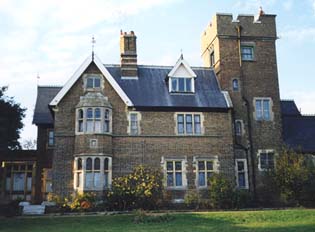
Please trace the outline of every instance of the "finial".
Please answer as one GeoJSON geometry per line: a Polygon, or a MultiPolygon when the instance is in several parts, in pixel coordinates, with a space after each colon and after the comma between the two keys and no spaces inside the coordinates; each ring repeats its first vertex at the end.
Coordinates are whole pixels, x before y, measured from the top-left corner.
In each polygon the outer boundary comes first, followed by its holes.
{"type": "Polygon", "coordinates": [[[38,72],[37,74],[37,78],[36,76],[37,80],[37,87],[39,84],[40,77],[38,72]]]}
{"type": "Polygon", "coordinates": [[[183,60],[184,59],[183,56],[183,50],[181,48],[180,53],[181,53],[180,58],[181,59],[183,60]]]}
{"type": "Polygon", "coordinates": [[[265,11],[264,13],[262,6],[260,6],[259,11],[259,16],[261,16],[265,15],[265,11]]]}
{"type": "Polygon", "coordinates": [[[92,41],[91,39],[92,47],[92,60],[94,60],[94,46],[96,42],[95,38],[94,37],[93,35],[92,37],[92,41]]]}

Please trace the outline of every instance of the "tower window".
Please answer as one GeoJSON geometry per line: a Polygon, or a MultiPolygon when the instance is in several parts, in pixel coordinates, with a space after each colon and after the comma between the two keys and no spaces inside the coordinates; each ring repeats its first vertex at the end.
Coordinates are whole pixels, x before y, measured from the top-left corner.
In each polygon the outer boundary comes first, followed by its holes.
{"type": "Polygon", "coordinates": [[[239,91],[239,83],[237,79],[233,79],[232,83],[233,91],[239,91]]]}
{"type": "Polygon", "coordinates": [[[252,46],[241,46],[241,56],[243,61],[250,61],[254,60],[254,47],[252,46]]]}
{"type": "Polygon", "coordinates": [[[210,67],[214,67],[215,61],[214,51],[213,50],[210,54],[210,67]]]}
{"type": "Polygon", "coordinates": [[[272,120],[271,117],[271,100],[268,98],[256,98],[255,101],[255,112],[256,120],[263,120],[268,121],[272,120]]]}
{"type": "Polygon", "coordinates": [[[240,120],[236,120],[235,123],[235,133],[237,136],[241,136],[242,134],[242,121],[240,120]]]}

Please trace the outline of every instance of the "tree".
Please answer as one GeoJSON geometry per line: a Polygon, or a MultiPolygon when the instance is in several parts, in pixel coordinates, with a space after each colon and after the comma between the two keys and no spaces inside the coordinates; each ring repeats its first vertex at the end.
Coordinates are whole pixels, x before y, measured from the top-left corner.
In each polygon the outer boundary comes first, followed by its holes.
{"type": "Polygon", "coordinates": [[[16,103],[13,98],[14,97],[9,97],[4,94],[8,87],[0,87],[0,150],[11,150],[20,149],[21,146],[18,140],[20,137],[20,131],[23,126],[22,120],[25,116],[26,108],[21,108],[20,104],[16,103]]]}

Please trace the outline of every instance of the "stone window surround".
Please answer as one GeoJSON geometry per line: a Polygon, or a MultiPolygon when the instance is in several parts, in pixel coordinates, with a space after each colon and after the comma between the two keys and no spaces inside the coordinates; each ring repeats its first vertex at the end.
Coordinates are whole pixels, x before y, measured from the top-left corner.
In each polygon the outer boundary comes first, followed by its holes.
{"type": "Polygon", "coordinates": [[[136,136],[141,134],[141,123],[142,117],[141,112],[137,111],[128,111],[127,114],[128,127],[127,128],[127,134],[131,136],[136,136]],[[131,119],[130,121],[131,114],[137,114],[138,126],[138,134],[136,135],[132,135],[131,132],[131,119]]]}
{"type": "Polygon", "coordinates": [[[89,147],[93,149],[94,148],[98,148],[98,139],[90,139],[89,142],[89,147]],[[96,145],[93,144],[94,142],[95,144],[96,145]]]}
{"type": "Polygon", "coordinates": [[[182,158],[177,157],[175,158],[171,158],[171,156],[165,158],[163,155],[161,158],[161,165],[163,172],[164,175],[163,182],[165,189],[170,190],[187,190],[188,187],[187,182],[187,167],[188,165],[187,158],[186,156],[182,158]],[[167,162],[169,161],[181,161],[182,167],[182,186],[167,186],[167,162]]]}
{"type": "Polygon", "coordinates": [[[219,169],[220,165],[219,160],[217,155],[213,156],[207,157],[198,156],[194,156],[193,159],[193,164],[195,176],[195,184],[196,188],[200,189],[204,189],[208,188],[208,184],[206,180],[205,186],[199,186],[199,172],[198,161],[212,161],[213,163],[213,171],[210,171],[214,173],[219,173],[219,169]]]}
{"type": "Polygon", "coordinates": [[[233,92],[240,92],[240,79],[238,78],[233,78],[231,83],[232,87],[233,88],[231,88],[233,92]],[[237,89],[234,88],[234,82],[237,81],[237,89]]]}
{"type": "Polygon", "coordinates": [[[274,114],[272,110],[273,108],[273,102],[271,97],[254,97],[253,100],[253,104],[254,108],[253,117],[256,121],[263,121],[270,122],[274,120],[274,114]],[[261,119],[257,119],[256,114],[256,100],[269,100],[269,107],[270,119],[268,120],[263,119],[265,118],[261,119]]]}
{"type": "Polygon", "coordinates": [[[235,135],[238,136],[243,136],[245,133],[245,128],[243,120],[239,119],[236,119],[235,122],[235,135]],[[241,133],[239,135],[237,132],[237,123],[239,122],[241,126],[240,131],[241,129],[241,133]]]}
{"type": "Polygon", "coordinates": [[[75,132],[76,135],[87,134],[111,134],[112,132],[112,109],[110,108],[105,107],[101,107],[95,106],[97,107],[81,107],[76,109],[75,132]],[[95,131],[87,132],[86,129],[86,120],[87,122],[86,112],[88,108],[92,108],[93,109],[93,113],[96,108],[100,108],[101,112],[101,118],[100,116],[101,126],[101,132],[93,132],[95,131]],[[104,132],[105,115],[105,111],[108,110],[109,112],[109,132],[104,132]],[[83,131],[81,132],[79,132],[79,110],[83,110],[83,131]]]}
{"type": "Polygon", "coordinates": [[[273,153],[274,155],[274,168],[276,165],[276,160],[275,160],[277,155],[278,154],[276,154],[274,149],[259,149],[257,153],[258,165],[258,170],[263,172],[264,171],[269,171],[266,169],[261,168],[260,154],[263,153],[273,153]]]}
{"type": "Polygon", "coordinates": [[[83,88],[85,92],[89,91],[90,92],[94,92],[92,91],[99,92],[101,91],[104,90],[104,79],[102,74],[96,73],[86,73],[88,74],[83,74],[83,88]],[[100,79],[100,88],[87,88],[87,78],[94,76],[101,78],[100,79]]]}
{"type": "Polygon", "coordinates": [[[84,154],[76,155],[74,159],[73,176],[74,174],[73,183],[73,189],[79,192],[88,191],[102,191],[106,189],[111,187],[112,179],[112,157],[109,156],[102,153],[94,153],[92,154],[84,154]],[[94,160],[97,158],[101,159],[100,160],[100,167],[101,185],[96,187],[91,188],[87,188],[85,185],[86,164],[86,160],[89,158],[93,159],[92,160],[92,172],[94,172],[94,160]],[[104,161],[107,157],[108,161],[108,187],[104,189],[104,161]],[[81,183],[82,184],[77,187],[77,175],[78,173],[82,173],[82,178],[81,183]],[[78,165],[78,159],[81,158],[82,160],[82,169],[78,171],[77,163],[78,165]]]}
{"type": "Polygon", "coordinates": [[[242,189],[249,189],[248,173],[247,160],[248,159],[242,158],[237,158],[239,159],[235,159],[235,170],[236,184],[237,188],[242,189]],[[238,176],[239,171],[238,170],[238,165],[237,163],[239,162],[243,162],[244,164],[245,181],[245,187],[239,187],[238,176]]]}
{"type": "Polygon", "coordinates": [[[182,136],[199,136],[204,135],[205,131],[204,130],[204,116],[202,112],[176,112],[175,114],[174,112],[175,129],[174,127],[175,133],[175,135],[182,136]],[[193,129],[193,133],[191,134],[186,134],[186,120],[185,118],[186,114],[191,114],[192,116],[193,129]],[[181,114],[185,115],[184,116],[184,127],[185,133],[181,134],[178,133],[178,129],[177,116],[181,114]],[[194,131],[194,115],[200,115],[200,121],[201,133],[199,134],[195,134],[194,131]]]}

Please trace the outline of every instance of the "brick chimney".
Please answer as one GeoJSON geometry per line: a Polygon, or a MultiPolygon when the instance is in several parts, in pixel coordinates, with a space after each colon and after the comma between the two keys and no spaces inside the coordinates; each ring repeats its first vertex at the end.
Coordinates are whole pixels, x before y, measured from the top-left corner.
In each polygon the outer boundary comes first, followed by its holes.
{"type": "Polygon", "coordinates": [[[138,76],[137,65],[137,61],[136,40],[136,36],[134,32],[132,31],[129,33],[121,31],[120,36],[120,43],[121,63],[121,76],[124,77],[133,78],[137,78],[138,76]]]}

